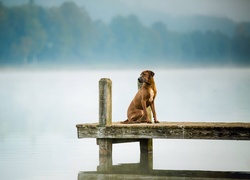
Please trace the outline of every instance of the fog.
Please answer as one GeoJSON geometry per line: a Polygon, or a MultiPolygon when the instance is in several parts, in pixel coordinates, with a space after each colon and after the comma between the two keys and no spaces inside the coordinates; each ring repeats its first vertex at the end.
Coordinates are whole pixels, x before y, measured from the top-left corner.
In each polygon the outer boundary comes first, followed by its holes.
{"type": "MultiPolygon", "coordinates": [[[[0,156],[1,179],[76,179],[79,171],[95,171],[98,165],[98,148],[95,139],[77,139],[75,124],[90,123],[98,122],[98,111],[99,107],[98,98],[98,81],[102,78],[111,78],[113,87],[112,118],[113,122],[125,120],[127,108],[137,90],[137,79],[142,69],[133,70],[60,70],[41,71],[21,70],[1,70],[0,75],[0,145],[1,149],[0,156]],[[14,168],[16,173],[12,172],[14,168]]],[[[250,69],[172,69],[166,70],[152,69],[155,73],[155,80],[158,91],[155,104],[159,121],[177,122],[184,121],[237,122],[249,122],[250,93],[250,69]]],[[[154,169],[233,171],[249,171],[249,141],[243,141],[160,140],[154,140],[154,169]]],[[[138,143],[127,143],[113,146],[113,164],[128,163],[137,163],[139,159],[139,148],[138,143]]]]}
{"type": "MultiPolygon", "coordinates": [[[[70,0],[81,6],[85,6],[90,9],[97,9],[100,11],[95,11],[96,15],[92,15],[101,19],[103,14],[105,16],[109,14],[115,16],[120,13],[124,13],[124,15],[132,14],[136,14],[139,10],[150,11],[154,11],[160,13],[167,14],[172,16],[203,15],[226,17],[238,22],[246,21],[250,21],[250,12],[249,14],[250,2],[247,0],[211,0],[157,0],[153,1],[149,0],[104,0],[105,5],[102,4],[103,2],[99,0],[92,1],[88,0],[83,1],[81,0],[70,0]],[[105,6],[110,6],[110,12],[104,12],[105,6]],[[99,7],[93,7],[92,3],[93,4],[99,4],[99,7]],[[112,7],[116,9],[123,10],[119,12],[111,8],[112,7]],[[123,6],[123,9],[119,8],[123,6]]],[[[67,0],[56,0],[52,1],[48,0],[35,0],[34,2],[44,6],[57,6],[61,4],[67,0]]],[[[3,4],[14,5],[26,4],[28,0],[2,0],[3,4]]]]}
{"type": "MultiPolygon", "coordinates": [[[[0,78],[1,112],[1,133],[4,134],[14,130],[23,131],[53,131],[57,130],[62,131],[66,130],[71,131],[76,123],[98,122],[98,81],[103,77],[111,79],[113,84],[113,121],[121,121],[126,119],[126,115],[127,107],[137,91],[137,79],[141,70],[134,70],[90,71],[91,70],[76,71],[2,71],[0,78]],[[13,128],[12,124],[16,124],[13,128]]],[[[234,122],[249,122],[250,115],[248,110],[250,106],[250,100],[249,96],[250,88],[249,81],[250,73],[249,69],[176,69],[165,70],[151,69],[156,72],[155,79],[158,91],[156,102],[158,117],[159,121],[208,121],[217,122],[221,121],[234,122]]]]}
{"type": "Polygon", "coordinates": [[[242,0],[238,1],[230,0],[189,0],[185,1],[181,0],[158,0],[154,1],[146,0],[139,0],[135,1],[131,0],[120,0],[124,3],[135,9],[141,8],[142,9],[151,10],[159,12],[173,16],[177,16],[198,15],[227,17],[236,21],[250,21],[250,12],[249,14],[250,2],[247,0],[242,0]]]}

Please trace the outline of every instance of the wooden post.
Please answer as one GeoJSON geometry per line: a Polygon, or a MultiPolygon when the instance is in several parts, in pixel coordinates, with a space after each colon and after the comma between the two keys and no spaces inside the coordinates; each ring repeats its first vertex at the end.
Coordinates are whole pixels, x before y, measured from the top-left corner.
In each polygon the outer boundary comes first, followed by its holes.
{"type": "Polygon", "coordinates": [[[102,78],[99,82],[99,124],[100,126],[111,125],[112,123],[112,82],[110,79],[106,78],[102,78]]]}
{"type": "Polygon", "coordinates": [[[148,170],[152,170],[153,168],[153,146],[152,148],[153,143],[153,139],[140,139],[140,166],[141,166],[143,170],[147,171],[148,170]]]}
{"type": "MultiPolygon", "coordinates": [[[[102,78],[99,82],[99,126],[102,127],[113,124],[112,123],[112,82],[110,79],[106,78],[102,78]]],[[[97,143],[99,146],[99,164],[98,171],[105,172],[109,171],[112,166],[112,139],[104,138],[102,139],[97,139],[97,143]]]]}
{"type": "MultiPolygon", "coordinates": [[[[149,139],[140,139],[140,161],[141,167],[142,165],[145,169],[152,170],[153,168],[153,139],[151,138],[149,139]]],[[[149,106],[147,109],[148,116],[151,122],[152,122],[152,114],[151,109],[149,106]]],[[[142,83],[139,83],[138,81],[138,88],[139,90],[142,86],[142,83]]]]}

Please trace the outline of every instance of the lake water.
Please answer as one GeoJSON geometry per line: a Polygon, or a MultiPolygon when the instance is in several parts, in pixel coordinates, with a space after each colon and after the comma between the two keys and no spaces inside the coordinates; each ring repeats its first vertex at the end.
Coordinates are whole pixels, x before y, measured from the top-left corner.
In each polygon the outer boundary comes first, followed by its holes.
{"type": "MultiPolygon", "coordinates": [[[[0,75],[0,179],[16,180],[57,179],[77,179],[79,171],[95,171],[99,163],[98,150],[95,139],[77,139],[75,124],[98,122],[98,81],[104,77],[111,78],[113,85],[113,121],[121,121],[126,119],[127,108],[137,90],[137,79],[141,70],[131,70],[93,71],[87,70],[69,71],[65,70],[59,71],[13,71],[1,69],[0,75]]],[[[156,102],[157,115],[160,121],[179,121],[250,122],[250,69],[170,69],[166,70],[154,69],[158,92],[156,102]]],[[[225,171],[250,171],[250,141],[174,140],[154,140],[153,169],[176,170],[202,170],[225,171]]],[[[140,161],[139,146],[138,142],[113,145],[113,164],[128,163],[136,163],[140,161]]]]}

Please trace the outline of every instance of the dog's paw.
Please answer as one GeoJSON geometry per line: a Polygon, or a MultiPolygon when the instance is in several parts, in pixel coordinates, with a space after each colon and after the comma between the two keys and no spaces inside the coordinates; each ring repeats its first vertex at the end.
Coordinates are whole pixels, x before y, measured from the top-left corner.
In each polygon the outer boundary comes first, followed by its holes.
{"type": "Polygon", "coordinates": [[[129,123],[128,118],[127,120],[120,122],[122,124],[128,124],[129,123]]]}
{"type": "Polygon", "coordinates": [[[154,123],[160,123],[158,120],[154,120],[154,123]]]}

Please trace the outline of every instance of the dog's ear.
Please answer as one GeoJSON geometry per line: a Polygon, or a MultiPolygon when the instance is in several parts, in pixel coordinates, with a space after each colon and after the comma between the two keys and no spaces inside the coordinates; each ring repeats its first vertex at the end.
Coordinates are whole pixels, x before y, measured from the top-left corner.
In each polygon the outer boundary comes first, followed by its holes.
{"type": "Polygon", "coordinates": [[[154,77],[155,73],[152,71],[150,71],[152,77],[154,77]]]}

